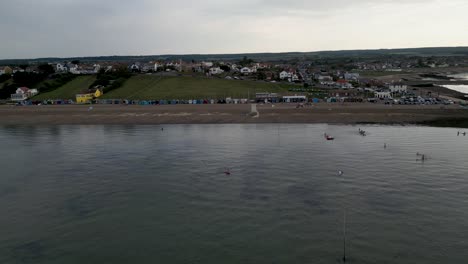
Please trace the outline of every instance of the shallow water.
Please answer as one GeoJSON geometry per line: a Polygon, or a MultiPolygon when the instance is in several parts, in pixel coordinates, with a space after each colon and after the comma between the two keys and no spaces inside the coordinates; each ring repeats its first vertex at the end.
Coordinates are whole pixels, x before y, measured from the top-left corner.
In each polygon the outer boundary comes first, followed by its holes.
{"type": "Polygon", "coordinates": [[[468,94],[468,85],[443,85],[443,87],[453,90],[463,93],[464,93],[468,94]]]}
{"type": "Polygon", "coordinates": [[[349,263],[464,263],[468,257],[468,163],[467,159],[468,137],[457,136],[457,130],[448,128],[374,126],[360,127],[368,132],[368,137],[361,137],[354,126],[304,125],[174,125],[166,126],[130,126],[0,127],[1,156],[0,197],[0,263],[205,263],[340,263],[343,250],[343,213],[347,214],[347,247],[349,263]],[[326,132],[336,137],[336,141],[325,141],[322,135],[326,132]],[[424,163],[418,159],[416,152],[424,153],[427,159],[424,163]],[[232,173],[229,177],[223,173],[227,166],[232,173]]]}

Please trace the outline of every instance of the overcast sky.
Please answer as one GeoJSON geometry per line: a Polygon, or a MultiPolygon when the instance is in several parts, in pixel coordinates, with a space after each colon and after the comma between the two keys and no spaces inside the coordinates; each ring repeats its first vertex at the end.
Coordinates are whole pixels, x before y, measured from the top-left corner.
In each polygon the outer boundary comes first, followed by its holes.
{"type": "Polygon", "coordinates": [[[468,0],[462,0],[183,0],[16,0],[10,1],[0,0],[0,59],[19,58],[124,55],[190,54],[273,52],[419,47],[446,46],[468,46],[468,0]]]}

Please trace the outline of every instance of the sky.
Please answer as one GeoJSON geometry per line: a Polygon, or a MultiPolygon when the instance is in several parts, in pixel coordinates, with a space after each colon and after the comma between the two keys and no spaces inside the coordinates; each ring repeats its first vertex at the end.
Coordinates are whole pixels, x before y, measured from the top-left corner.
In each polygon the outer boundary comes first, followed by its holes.
{"type": "Polygon", "coordinates": [[[280,52],[365,49],[428,47],[446,46],[468,46],[468,0],[172,0],[16,0],[12,1],[0,0],[0,59],[126,55],[197,54],[280,52]]]}

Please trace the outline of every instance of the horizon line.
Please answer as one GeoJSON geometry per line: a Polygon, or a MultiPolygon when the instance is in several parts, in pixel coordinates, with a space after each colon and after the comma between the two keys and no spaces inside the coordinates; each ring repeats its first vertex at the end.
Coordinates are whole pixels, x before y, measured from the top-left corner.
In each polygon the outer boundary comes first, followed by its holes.
{"type": "Polygon", "coordinates": [[[46,57],[26,58],[20,58],[16,59],[12,58],[8,59],[0,58],[0,61],[19,61],[30,60],[53,59],[67,59],[90,58],[115,57],[153,57],[176,56],[214,56],[225,55],[229,56],[238,55],[242,55],[269,54],[274,54],[303,53],[314,53],[337,52],[367,51],[409,50],[418,49],[425,49],[448,48],[468,48],[468,46],[422,46],[424,47],[400,48],[382,48],[360,49],[348,49],[326,50],[304,51],[291,51],[269,52],[268,51],[262,52],[249,52],[207,53],[178,53],[156,54],[129,55],[92,55],[80,56],[60,57],[50,56],[46,57]]]}

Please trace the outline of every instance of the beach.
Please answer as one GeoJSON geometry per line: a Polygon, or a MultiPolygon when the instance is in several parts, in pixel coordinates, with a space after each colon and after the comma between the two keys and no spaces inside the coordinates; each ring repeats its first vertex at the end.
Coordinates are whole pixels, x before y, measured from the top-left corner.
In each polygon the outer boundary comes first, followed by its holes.
{"type": "Polygon", "coordinates": [[[130,125],[169,124],[204,124],[247,123],[312,123],[347,124],[369,123],[384,124],[406,124],[426,122],[444,119],[463,119],[468,117],[468,110],[456,105],[391,105],[359,103],[339,104],[329,104],[323,103],[297,109],[295,104],[257,105],[258,117],[251,113],[251,105],[245,104],[224,105],[220,104],[208,105],[168,105],[148,106],[126,105],[53,105],[25,106],[0,106],[0,124],[5,125],[66,125],[81,124],[98,125],[102,124],[109,125],[115,125],[126,124],[130,125]]]}

